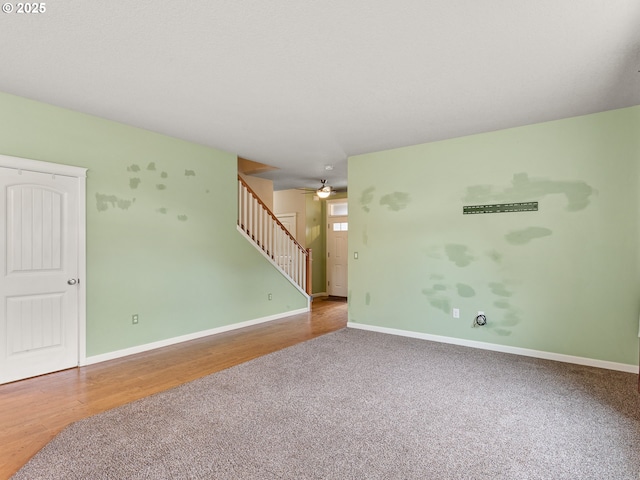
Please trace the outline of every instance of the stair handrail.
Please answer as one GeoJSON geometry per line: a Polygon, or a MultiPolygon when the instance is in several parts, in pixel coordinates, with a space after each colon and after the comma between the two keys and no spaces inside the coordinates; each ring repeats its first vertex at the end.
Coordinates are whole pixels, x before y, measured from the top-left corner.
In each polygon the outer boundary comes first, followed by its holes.
{"type": "MultiPolygon", "coordinates": [[[[266,211],[276,223],[287,235],[296,246],[301,250],[305,252],[308,250],[300,244],[291,234],[288,230],[281,222],[277,217],[246,182],[242,177],[238,175],[238,179],[249,192],[266,211]]],[[[240,221],[240,219],[237,220],[240,221]]]]}

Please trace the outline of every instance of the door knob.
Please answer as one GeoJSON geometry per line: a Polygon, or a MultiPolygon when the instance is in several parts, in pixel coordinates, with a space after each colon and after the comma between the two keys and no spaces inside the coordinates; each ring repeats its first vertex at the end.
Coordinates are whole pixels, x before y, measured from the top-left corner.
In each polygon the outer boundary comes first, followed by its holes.
{"type": "Polygon", "coordinates": [[[77,282],[77,280],[75,279],[69,279],[67,283],[70,285],[75,285],[77,282]]]}

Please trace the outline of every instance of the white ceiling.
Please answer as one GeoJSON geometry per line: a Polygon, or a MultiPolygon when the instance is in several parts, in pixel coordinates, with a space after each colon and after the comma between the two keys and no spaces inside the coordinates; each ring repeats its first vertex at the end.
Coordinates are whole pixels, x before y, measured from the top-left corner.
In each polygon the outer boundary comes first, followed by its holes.
{"type": "Polygon", "coordinates": [[[327,178],[333,186],[345,186],[347,156],[640,104],[640,0],[329,0],[49,0],[42,14],[0,14],[0,90],[226,150],[282,169],[264,177],[273,178],[275,189],[319,185],[319,178],[327,178]],[[336,165],[333,171],[325,172],[325,164],[336,165]]]}

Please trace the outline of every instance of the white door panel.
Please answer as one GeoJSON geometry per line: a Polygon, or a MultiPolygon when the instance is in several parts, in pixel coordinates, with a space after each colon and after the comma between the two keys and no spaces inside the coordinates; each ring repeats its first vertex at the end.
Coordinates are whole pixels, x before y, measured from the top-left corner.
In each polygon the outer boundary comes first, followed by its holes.
{"type": "Polygon", "coordinates": [[[17,185],[7,187],[7,273],[27,271],[57,270],[61,268],[62,252],[61,236],[63,196],[61,192],[38,187],[17,185]]]}
{"type": "Polygon", "coordinates": [[[11,359],[24,355],[35,355],[42,356],[46,350],[57,351],[64,347],[64,326],[62,322],[64,293],[56,293],[43,295],[31,295],[7,298],[7,357],[11,359]]]}
{"type": "Polygon", "coordinates": [[[72,367],[78,365],[78,328],[79,324],[78,293],[78,178],[32,172],[0,167],[0,210],[2,217],[0,224],[0,356],[0,384],[72,367]]]}

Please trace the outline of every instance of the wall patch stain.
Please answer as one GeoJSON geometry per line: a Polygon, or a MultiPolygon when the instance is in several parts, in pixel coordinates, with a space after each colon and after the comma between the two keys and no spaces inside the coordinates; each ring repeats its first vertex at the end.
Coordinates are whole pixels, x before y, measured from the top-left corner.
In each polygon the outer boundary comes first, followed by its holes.
{"type": "Polygon", "coordinates": [[[135,201],[135,197],[131,200],[121,199],[114,195],[111,195],[96,193],[96,206],[98,211],[101,212],[105,211],[109,209],[109,207],[114,208],[118,208],[122,210],[128,210],[135,201]]]}
{"type": "Polygon", "coordinates": [[[365,298],[365,303],[368,307],[369,306],[371,301],[371,297],[369,292],[367,292],[365,298]]]}
{"type": "Polygon", "coordinates": [[[157,213],[166,214],[168,213],[168,209],[166,207],[162,207],[157,209],[156,210],[157,213]]]}
{"type": "Polygon", "coordinates": [[[439,248],[435,246],[431,246],[424,249],[424,252],[427,257],[435,259],[441,259],[442,257],[441,253],[439,253],[439,248]]]}
{"type": "Polygon", "coordinates": [[[504,317],[504,319],[501,323],[501,325],[507,327],[511,327],[515,326],[521,322],[521,320],[516,309],[512,308],[510,308],[507,312],[504,317]]]}
{"type": "Polygon", "coordinates": [[[478,185],[467,187],[467,191],[463,201],[473,203],[496,203],[538,200],[548,195],[560,194],[565,196],[567,201],[566,210],[572,212],[585,209],[590,204],[590,197],[598,192],[584,181],[556,181],[545,178],[530,178],[527,173],[518,173],[513,175],[511,186],[502,189],[487,185],[478,185]]]}
{"type": "Polygon", "coordinates": [[[127,167],[127,171],[132,172],[138,172],[140,171],[140,167],[136,164],[132,164],[131,166],[127,167]]]}
{"type": "Polygon", "coordinates": [[[511,335],[512,332],[511,331],[500,328],[495,328],[497,329],[493,329],[493,332],[500,336],[507,336],[511,335]]]}
{"type": "Polygon", "coordinates": [[[165,184],[157,184],[156,187],[159,190],[165,190],[167,188],[165,184]]]}
{"type": "Polygon", "coordinates": [[[436,284],[432,287],[434,291],[444,291],[448,288],[445,285],[441,284],[436,284]]]}
{"type": "Polygon", "coordinates": [[[519,312],[515,307],[509,306],[503,317],[500,321],[488,323],[488,328],[493,332],[498,335],[503,336],[508,336],[512,334],[511,328],[517,326],[521,321],[519,312]]]}
{"type": "Polygon", "coordinates": [[[178,214],[177,219],[180,221],[184,222],[188,220],[188,219],[187,215],[179,215],[178,214]]]}
{"type": "Polygon", "coordinates": [[[445,314],[449,314],[451,311],[451,306],[450,302],[447,298],[441,297],[435,297],[429,299],[430,305],[437,309],[442,310],[445,314]]]}
{"type": "Polygon", "coordinates": [[[130,178],[129,183],[130,188],[133,189],[137,189],[137,188],[141,182],[141,179],[136,177],[132,178],[130,178]]]}
{"type": "Polygon", "coordinates": [[[494,302],[494,306],[501,309],[506,309],[510,308],[510,303],[505,300],[497,300],[494,302]]]}
{"type": "Polygon", "coordinates": [[[445,246],[445,252],[450,261],[454,263],[457,267],[465,267],[469,265],[476,258],[471,255],[467,246],[458,244],[449,244],[445,246]]]}
{"type": "Polygon", "coordinates": [[[509,244],[518,246],[521,245],[525,245],[531,242],[532,240],[552,235],[552,230],[542,227],[529,227],[522,230],[511,231],[505,235],[505,239],[509,244]]]}
{"type": "Polygon", "coordinates": [[[467,187],[466,192],[467,192],[462,201],[468,202],[477,203],[488,203],[488,201],[494,199],[496,195],[493,191],[493,187],[489,185],[475,185],[467,187]]]}
{"type": "Polygon", "coordinates": [[[155,171],[156,169],[156,167],[155,162],[150,162],[147,167],[147,170],[150,171],[155,171]]]}
{"type": "Polygon", "coordinates": [[[362,208],[365,212],[369,212],[370,210],[369,205],[373,200],[374,197],[373,192],[375,191],[375,187],[371,186],[373,187],[369,187],[363,191],[361,196],[360,199],[360,203],[362,207],[362,208]]]}
{"type": "Polygon", "coordinates": [[[469,298],[475,296],[476,294],[475,290],[470,286],[466,284],[458,283],[456,286],[458,293],[459,297],[469,298]]]}
{"type": "Polygon", "coordinates": [[[163,171],[160,176],[162,177],[160,178],[164,178],[163,179],[168,177],[168,176],[167,172],[165,172],[163,171]]]}
{"type": "Polygon", "coordinates": [[[493,294],[504,297],[511,297],[513,294],[513,292],[508,291],[503,283],[492,282],[488,284],[493,294]]]}
{"type": "Polygon", "coordinates": [[[383,206],[387,206],[391,211],[398,211],[404,209],[411,201],[409,194],[404,192],[394,192],[390,194],[385,195],[381,198],[379,203],[383,206]]]}
{"type": "Polygon", "coordinates": [[[444,313],[449,314],[451,310],[451,306],[450,302],[448,298],[438,294],[435,290],[431,289],[423,289],[422,294],[426,296],[428,300],[430,305],[439,310],[442,310],[444,313]]]}
{"type": "Polygon", "coordinates": [[[487,256],[493,261],[496,263],[501,263],[503,256],[503,255],[495,250],[490,250],[492,251],[487,252],[487,256]]]}
{"type": "Polygon", "coordinates": [[[191,176],[196,176],[196,174],[194,170],[185,170],[185,171],[184,175],[188,177],[191,176]]]}

